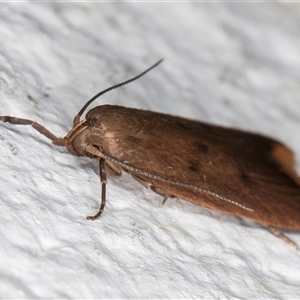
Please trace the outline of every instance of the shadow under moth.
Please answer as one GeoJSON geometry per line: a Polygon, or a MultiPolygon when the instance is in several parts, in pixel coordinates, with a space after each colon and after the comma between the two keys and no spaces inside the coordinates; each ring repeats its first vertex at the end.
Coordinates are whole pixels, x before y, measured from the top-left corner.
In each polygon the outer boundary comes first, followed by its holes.
{"type": "Polygon", "coordinates": [[[298,246],[276,228],[283,228],[300,230],[300,180],[294,169],[294,155],[286,146],[275,140],[256,134],[217,126],[165,114],[113,105],[103,105],[95,107],[88,112],[85,119],[80,118],[88,106],[96,99],[105,93],[137,79],[158,65],[161,60],[137,76],[98,93],[88,101],[74,118],[73,127],[64,138],[59,138],[35,121],[8,116],[0,116],[0,121],[18,125],[30,125],[37,131],[51,140],[53,144],[66,147],[71,154],[78,156],[85,156],[99,160],[101,187],[101,204],[97,215],[86,217],[90,220],[95,220],[102,214],[106,200],[106,171],[109,170],[112,174],[121,175],[122,171],[128,172],[136,181],[164,197],[163,203],[170,197],[180,198],[219,211],[252,219],[269,228],[274,234],[296,247],[298,246]]]}

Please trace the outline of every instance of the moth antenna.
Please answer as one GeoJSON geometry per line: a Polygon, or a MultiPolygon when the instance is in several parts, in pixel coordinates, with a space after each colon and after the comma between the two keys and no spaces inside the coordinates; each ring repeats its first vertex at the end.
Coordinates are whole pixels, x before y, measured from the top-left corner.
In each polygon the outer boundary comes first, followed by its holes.
{"type": "Polygon", "coordinates": [[[101,91],[95,95],[89,100],[86,103],[74,118],[73,122],[73,126],[80,122],[80,118],[88,106],[95,100],[102,95],[112,90],[127,84],[136,80],[141,77],[154,68],[160,64],[163,60],[164,59],[160,59],[159,61],[144,71],[138,75],[130,79],[120,83],[112,86],[102,91],[101,91]]]}

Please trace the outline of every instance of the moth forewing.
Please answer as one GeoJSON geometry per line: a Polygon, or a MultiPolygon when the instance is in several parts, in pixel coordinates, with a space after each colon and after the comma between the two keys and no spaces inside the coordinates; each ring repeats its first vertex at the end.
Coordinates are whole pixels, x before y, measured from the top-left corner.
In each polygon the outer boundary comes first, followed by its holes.
{"type": "Polygon", "coordinates": [[[152,112],[117,106],[104,105],[92,109],[87,115],[87,120],[92,119],[95,127],[100,124],[106,130],[102,134],[103,138],[101,155],[108,161],[117,164],[137,177],[144,182],[149,182],[154,189],[159,189],[161,194],[178,197],[211,208],[237,215],[248,217],[261,223],[278,227],[300,229],[299,212],[300,212],[299,187],[293,179],[282,170],[284,166],[274,154],[274,149],[279,149],[286,154],[292,153],[285,146],[272,139],[251,133],[218,127],[180,118],[152,112]],[[116,121],[128,118],[128,126],[116,121]],[[194,131],[196,134],[186,134],[194,131]]]}

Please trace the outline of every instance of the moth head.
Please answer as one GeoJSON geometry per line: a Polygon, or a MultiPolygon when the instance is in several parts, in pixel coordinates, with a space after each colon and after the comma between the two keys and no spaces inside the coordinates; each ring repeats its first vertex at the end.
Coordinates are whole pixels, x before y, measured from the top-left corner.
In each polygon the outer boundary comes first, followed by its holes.
{"type": "Polygon", "coordinates": [[[64,138],[64,143],[68,151],[72,154],[78,156],[84,156],[85,148],[85,137],[87,136],[88,132],[88,125],[86,124],[86,120],[82,120],[74,126],[64,138]]]}
{"type": "Polygon", "coordinates": [[[104,136],[104,131],[100,123],[95,126],[93,119],[88,118],[81,121],[70,130],[68,134],[64,138],[64,144],[68,151],[72,154],[78,156],[87,156],[92,158],[96,157],[90,151],[91,147],[96,149],[102,151],[103,140],[104,136]]]}

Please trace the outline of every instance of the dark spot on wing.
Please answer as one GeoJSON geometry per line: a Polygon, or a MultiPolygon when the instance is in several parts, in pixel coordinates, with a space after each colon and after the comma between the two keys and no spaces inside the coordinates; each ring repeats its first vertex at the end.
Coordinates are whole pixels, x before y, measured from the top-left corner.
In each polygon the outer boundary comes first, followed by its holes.
{"type": "Polygon", "coordinates": [[[193,171],[191,172],[199,173],[200,171],[200,167],[199,162],[191,161],[189,163],[189,170],[193,171]]]}
{"type": "Polygon", "coordinates": [[[244,182],[248,184],[252,184],[252,181],[249,175],[244,170],[240,169],[240,174],[241,178],[244,182]]]}
{"type": "Polygon", "coordinates": [[[134,136],[128,136],[127,139],[128,146],[130,143],[130,147],[133,147],[138,145],[141,141],[141,139],[134,136]]]}
{"type": "Polygon", "coordinates": [[[203,143],[199,141],[195,141],[193,144],[197,149],[203,153],[207,153],[209,150],[209,146],[205,144],[203,144],[203,143]]]}

